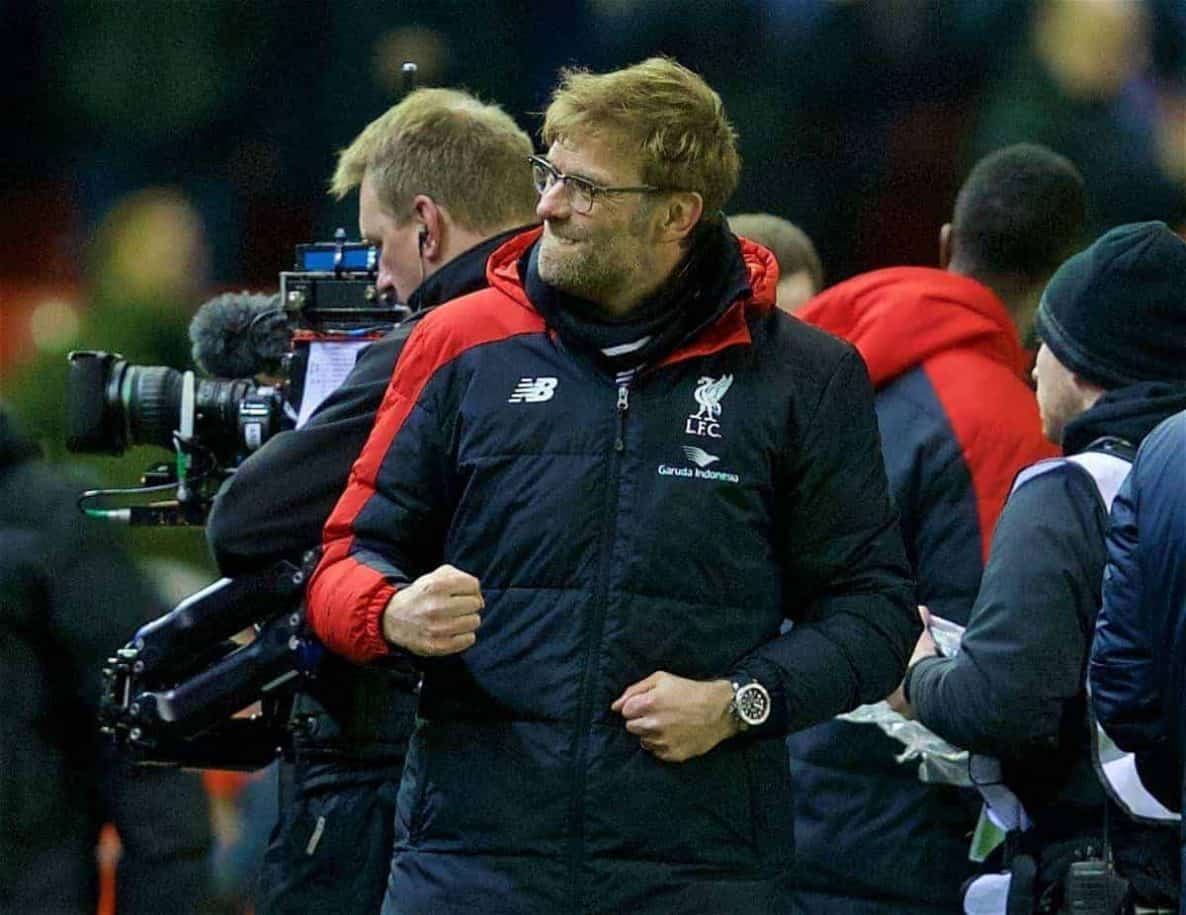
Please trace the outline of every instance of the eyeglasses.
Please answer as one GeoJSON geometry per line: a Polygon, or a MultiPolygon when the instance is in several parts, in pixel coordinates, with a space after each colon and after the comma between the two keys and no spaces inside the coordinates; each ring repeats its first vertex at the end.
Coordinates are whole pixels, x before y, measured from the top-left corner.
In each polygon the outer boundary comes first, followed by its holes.
{"type": "Polygon", "coordinates": [[[563,174],[549,161],[541,156],[531,156],[528,160],[532,166],[534,186],[541,196],[557,183],[562,183],[572,209],[578,214],[585,215],[590,212],[599,195],[627,193],[656,193],[664,189],[653,186],[601,186],[585,178],[563,174]]]}

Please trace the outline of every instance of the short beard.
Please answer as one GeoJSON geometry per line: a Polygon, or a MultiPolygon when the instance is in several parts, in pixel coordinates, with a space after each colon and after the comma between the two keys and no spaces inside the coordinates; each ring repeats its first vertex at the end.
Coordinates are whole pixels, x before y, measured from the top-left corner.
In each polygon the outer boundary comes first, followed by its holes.
{"type": "Polygon", "coordinates": [[[609,305],[612,299],[632,278],[639,275],[642,265],[641,250],[642,238],[647,222],[649,208],[644,208],[632,219],[627,228],[632,244],[624,245],[619,253],[617,245],[599,245],[595,242],[583,251],[565,250],[563,245],[542,243],[538,259],[539,277],[553,288],[600,305],[609,305]]]}
{"type": "Polygon", "coordinates": [[[602,296],[613,290],[620,278],[620,265],[616,268],[602,257],[603,251],[594,252],[591,256],[573,251],[556,250],[559,246],[550,249],[546,243],[541,249],[538,261],[539,275],[545,283],[563,292],[600,304],[602,296]]]}

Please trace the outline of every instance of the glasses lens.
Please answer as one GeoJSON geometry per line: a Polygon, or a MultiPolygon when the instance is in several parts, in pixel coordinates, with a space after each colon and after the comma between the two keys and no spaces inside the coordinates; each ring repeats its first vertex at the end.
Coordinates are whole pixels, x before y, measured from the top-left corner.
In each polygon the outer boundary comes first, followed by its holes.
{"type": "Polygon", "coordinates": [[[588,214],[592,208],[594,200],[594,190],[590,184],[580,179],[570,177],[566,180],[570,198],[570,204],[574,211],[582,215],[588,214]]]}
{"type": "Polygon", "coordinates": [[[542,194],[552,185],[554,178],[553,173],[544,164],[532,161],[532,174],[534,185],[538,193],[542,194]]]}

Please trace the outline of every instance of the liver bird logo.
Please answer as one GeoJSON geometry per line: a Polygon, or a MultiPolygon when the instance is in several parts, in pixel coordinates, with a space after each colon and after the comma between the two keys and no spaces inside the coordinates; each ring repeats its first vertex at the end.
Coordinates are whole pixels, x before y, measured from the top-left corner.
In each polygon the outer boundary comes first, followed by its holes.
{"type": "Polygon", "coordinates": [[[718,379],[705,376],[698,379],[697,387],[694,392],[694,398],[700,407],[693,418],[713,420],[720,416],[721,412],[720,402],[733,383],[733,375],[724,375],[718,379]]]}

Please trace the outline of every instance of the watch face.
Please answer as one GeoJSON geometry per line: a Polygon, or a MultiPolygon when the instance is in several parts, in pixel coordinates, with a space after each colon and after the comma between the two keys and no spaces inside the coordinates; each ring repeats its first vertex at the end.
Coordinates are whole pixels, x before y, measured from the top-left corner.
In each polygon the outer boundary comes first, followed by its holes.
{"type": "Polygon", "coordinates": [[[748,726],[756,726],[762,724],[768,719],[771,709],[770,697],[765,688],[757,683],[751,683],[739,688],[735,695],[735,703],[738,715],[748,726]]]}

